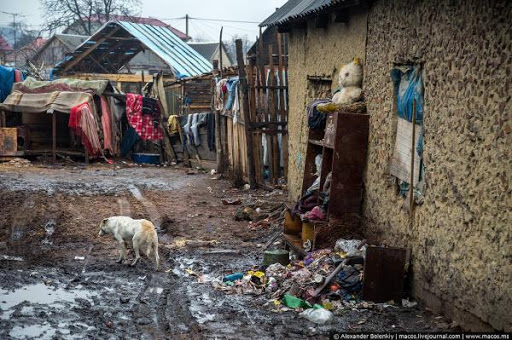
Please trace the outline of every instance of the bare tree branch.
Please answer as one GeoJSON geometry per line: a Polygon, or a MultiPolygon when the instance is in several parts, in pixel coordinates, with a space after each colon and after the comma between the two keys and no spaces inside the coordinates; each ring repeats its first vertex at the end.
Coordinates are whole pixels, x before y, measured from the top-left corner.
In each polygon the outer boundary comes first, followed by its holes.
{"type": "Polygon", "coordinates": [[[70,33],[88,35],[92,35],[96,27],[95,23],[103,24],[111,19],[114,15],[136,15],[140,7],[140,0],[40,0],[44,10],[46,21],[44,30],[50,33],[53,33],[59,30],[68,29],[70,33]]]}

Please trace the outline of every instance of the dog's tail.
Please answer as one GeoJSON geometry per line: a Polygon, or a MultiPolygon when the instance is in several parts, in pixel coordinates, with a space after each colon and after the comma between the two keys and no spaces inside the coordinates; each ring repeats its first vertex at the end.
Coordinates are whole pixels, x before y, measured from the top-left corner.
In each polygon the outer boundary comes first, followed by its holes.
{"type": "Polygon", "coordinates": [[[158,271],[160,268],[160,260],[158,250],[158,239],[156,230],[155,229],[152,238],[152,244],[154,248],[155,257],[156,263],[156,270],[158,271]]]}
{"type": "Polygon", "coordinates": [[[147,228],[146,245],[147,247],[146,254],[148,257],[153,249],[155,257],[156,263],[156,270],[158,271],[160,268],[160,260],[158,252],[158,238],[156,230],[154,226],[150,221],[144,220],[142,221],[144,229],[145,228],[147,228]]]}

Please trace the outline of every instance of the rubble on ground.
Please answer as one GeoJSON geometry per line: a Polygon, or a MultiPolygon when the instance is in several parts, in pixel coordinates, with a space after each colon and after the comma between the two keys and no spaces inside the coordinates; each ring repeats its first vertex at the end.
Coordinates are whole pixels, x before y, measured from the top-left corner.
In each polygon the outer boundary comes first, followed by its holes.
{"type": "MultiPolygon", "coordinates": [[[[277,263],[262,266],[256,265],[246,271],[229,275],[212,280],[213,287],[228,294],[243,294],[261,296],[266,300],[265,306],[275,312],[281,312],[291,310],[301,313],[308,309],[326,309],[337,315],[341,314],[344,309],[371,309],[377,304],[361,301],[365,245],[361,246],[364,242],[357,240],[338,240],[335,249],[323,249],[311,252],[302,260],[296,259],[291,261],[287,266],[277,263]],[[331,282],[327,282],[329,275],[333,273],[337,267],[341,268],[331,282]],[[324,284],[325,288],[316,292],[324,284]]],[[[303,316],[315,322],[321,323],[329,321],[328,314],[321,312],[315,313],[309,312],[303,316]]]]}
{"type": "Polygon", "coordinates": [[[31,165],[31,161],[27,159],[19,158],[13,158],[7,163],[15,167],[19,168],[26,167],[30,167],[31,165]]]}

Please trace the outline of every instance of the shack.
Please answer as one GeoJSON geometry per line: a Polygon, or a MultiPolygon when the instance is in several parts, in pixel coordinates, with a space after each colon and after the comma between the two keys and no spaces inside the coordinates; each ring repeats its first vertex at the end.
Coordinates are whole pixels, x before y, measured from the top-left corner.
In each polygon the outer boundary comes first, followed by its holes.
{"type": "Polygon", "coordinates": [[[106,23],[95,33],[81,44],[62,61],[56,64],[53,73],[59,77],[70,77],[86,79],[108,79],[113,81],[132,82],[144,82],[144,72],[136,73],[122,71],[125,66],[141,52],[150,50],[162,62],[161,67],[156,71],[175,79],[197,75],[211,71],[212,64],[183,41],[167,27],[120,21],[112,21],[106,23]]]}
{"type": "Polygon", "coordinates": [[[510,22],[512,3],[498,0],[485,3],[478,1],[392,1],[290,0],[261,24],[288,33],[290,113],[288,121],[289,145],[288,181],[290,198],[297,199],[307,190],[304,180],[310,169],[308,148],[312,143],[305,108],[313,99],[330,96],[338,86],[337,78],[341,66],[357,57],[362,64],[364,76],[362,86],[369,122],[366,163],[358,188],[360,223],[357,228],[371,243],[412,249],[411,288],[413,295],[435,311],[443,313],[470,330],[512,330],[512,316],[508,308],[512,303],[512,287],[510,283],[510,240],[512,159],[509,155],[512,142],[510,87],[512,73],[510,22]],[[411,168],[397,162],[403,140],[409,140],[408,149],[411,168]],[[401,118],[404,109],[412,130],[404,129],[401,118]],[[400,89],[410,89],[411,98],[406,99],[400,89]],[[403,83],[410,78],[416,82],[411,88],[403,83]]]}
{"type": "Polygon", "coordinates": [[[112,125],[100,124],[101,113],[109,114],[103,121],[112,121],[111,111],[97,105],[100,95],[102,101],[107,101],[103,95],[106,90],[113,90],[107,80],[86,81],[82,80],[64,79],[53,82],[39,81],[29,77],[26,81],[15,83],[11,92],[0,106],[4,127],[0,130],[4,141],[0,152],[2,156],[51,156],[55,157],[76,156],[84,155],[84,145],[91,155],[101,154],[108,149],[113,156],[114,148],[112,142],[112,125]],[[71,128],[71,114],[79,108],[84,118],[88,118],[87,122],[83,124],[77,123],[83,131],[79,133],[71,128]],[[98,133],[99,126],[103,127],[101,139],[105,140],[104,147],[100,144],[100,137],[98,133]]]}

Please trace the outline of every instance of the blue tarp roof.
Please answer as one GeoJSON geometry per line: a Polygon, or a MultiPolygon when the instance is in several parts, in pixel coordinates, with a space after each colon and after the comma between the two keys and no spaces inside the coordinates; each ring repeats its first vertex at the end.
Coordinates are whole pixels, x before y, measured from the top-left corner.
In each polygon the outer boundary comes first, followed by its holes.
{"type": "Polygon", "coordinates": [[[144,49],[150,50],[169,66],[177,78],[194,76],[212,71],[212,64],[192,48],[176,36],[172,31],[165,27],[121,21],[111,21],[102,26],[99,30],[78,47],[62,61],[54,67],[57,74],[74,72],[115,73],[126,64],[137,54],[144,49]],[[74,60],[88,53],[88,55],[75,65],[69,67],[74,60]]]}

